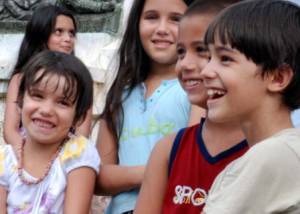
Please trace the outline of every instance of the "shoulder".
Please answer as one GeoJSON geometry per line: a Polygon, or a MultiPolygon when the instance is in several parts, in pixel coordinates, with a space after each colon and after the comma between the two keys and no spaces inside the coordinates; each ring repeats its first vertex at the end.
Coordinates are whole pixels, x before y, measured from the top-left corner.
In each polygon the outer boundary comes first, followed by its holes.
{"type": "Polygon", "coordinates": [[[169,161],[169,157],[172,149],[173,143],[176,137],[176,133],[172,133],[174,134],[170,134],[161,139],[155,146],[152,152],[151,156],[156,158],[163,159],[169,161]]]}
{"type": "Polygon", "coordinates": [[[4,175],[9,175],[7,174],[13,173],[14,170],[17,169],[17,160],[15,154],[11,145],[6,145],[6,144],[4,145],[0,145],[0,177],[4,175]]]}
{"type": "Polygon", "coordinates": [[[299,164],[300,150],[300,130],[294,129],[287,129],[281,131],[273,136],[266,139],[260,142],[253,146],[237,161],[235,161],[235,165],[242,169],[246,169],[249,168],[249,170],[264,171],[264,172],[271,171],[274,173],[278,170],[282,170],[282,168],[290,168],[292,165],[299,164]]]}
{"type": "Polygon", "coordinates": [[[171,80],[167,80],[163,81],[162,85],[166,87],[165,88],[169,89],[169,90],[178,92],[181,95],[185,95],[187,96],[180,83],[178,79],[175,79],[171,80]]]}
{"type": "Polygon", "coordinates": [[[291,149],[296,153],[300,154],[300,129],[290,128],[292,129],[287,129],[283,130],[272,136],[258,143],[249,149],[249,155],[266,159],[274,158],[278,159],[278,155],[288,154],[292,152],[291,149]]]}
{"type": "Polygon", "coordinates": [[[173,145],[173,143],[176,137],[177,133],[174,133],[170,134],[161,139],[156,145],[157,149],[162,150],[164,154],[165,153],[169,154],[173,145]]]}
{"type": "Polygon", "coordinates": [[[5,159],[5,158],[11,156],[15,156],[14,153],[13,147],[11,145],[7,144],[4,144],[0,145],[0,161],[6,160],[5,159]]]}
{"type": "Polygon", "coordinates": [[[100,161],[99,155],[95,146],[95,145],[86,138],[83,136],[75,136],[66,142],[59,157],[61,164],[67,168],[67,172],[74,168],[77,168],[83,166],[89,166],[93,168],[98,172],[100,161]]]}

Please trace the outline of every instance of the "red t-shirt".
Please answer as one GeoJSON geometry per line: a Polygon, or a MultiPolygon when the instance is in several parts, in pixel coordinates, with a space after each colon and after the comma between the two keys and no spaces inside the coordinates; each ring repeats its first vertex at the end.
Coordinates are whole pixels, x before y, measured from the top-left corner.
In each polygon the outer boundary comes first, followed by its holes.
{"type": "Polygon", "coordinates": [[[200,123],[194,126],[183,129],[179,131],[175,139],[171,152],[169,167],[169,174],[168,183],[163,206],[163,213],[170,214],[176,214],[174,213],[182,214],[189,213],[187,214],[195,213],[199,214],[203,207],[207,197],[208,191],[217,175],[232,161],[243,155],[247,151],[248,147],[246,140],[241,142],[229,149],[213,157],[208,152],[202,138],[202,127],[204,122],[203,118],[200,123]]]}

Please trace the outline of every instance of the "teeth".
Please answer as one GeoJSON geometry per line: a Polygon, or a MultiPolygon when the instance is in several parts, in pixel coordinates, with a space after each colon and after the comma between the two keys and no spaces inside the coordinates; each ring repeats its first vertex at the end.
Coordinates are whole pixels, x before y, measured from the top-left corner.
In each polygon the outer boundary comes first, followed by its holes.
{"type": "Polygon", "coordinates": [[[190,86],[191,86],[195,85],[199,83],[199,81],[195,80],[190,80],[186,81],[187,85],[190,86]]]}
{"type": "Polygon", "coordinates": [[[207,91],[207,95],[209,96],[213,96],[214,93],[213,90],[209,89],[207,91]]]}
{"type": "Polygon", "coordinates": [[[225,94],[225,91],[214,89],[209,89],[207,90],[207,94],[209,97],[213,97],[217,95],[217,96],[221,96],[225,94]]]}
{"type": "Polygon", "coordinates": [[[52,128],[53,126],[53,124],[45,121],[39,120],[35,120],[35,124],[38,126],[42,127],[43,128],[52,128]]]}

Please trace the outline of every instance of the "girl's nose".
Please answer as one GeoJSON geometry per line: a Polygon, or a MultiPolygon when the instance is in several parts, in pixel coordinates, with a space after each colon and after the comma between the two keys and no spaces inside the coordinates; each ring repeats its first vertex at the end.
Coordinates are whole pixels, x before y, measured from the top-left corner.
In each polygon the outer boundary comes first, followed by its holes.
{"type": "Polygon", "coordinates": [[[167,35],[169,32],[167,20],[161,19],[158,24],[157,29],[157,33],[161,35],[167,35]]]}
{"type": "Polygon", "coordinates": [[[52,102],[47,101],[43,103],[40,107],[40,111],[41,115],[46,116],[51,116],[53,114],[54,110],[54,106],[52,102]]]}
{"type": "Polygon", "coordinates": [[[74,36],[69,33],[69,32],[65,32],[63,35],[63,40],[68,42],[72,41],[73,37],[74,36]]]}

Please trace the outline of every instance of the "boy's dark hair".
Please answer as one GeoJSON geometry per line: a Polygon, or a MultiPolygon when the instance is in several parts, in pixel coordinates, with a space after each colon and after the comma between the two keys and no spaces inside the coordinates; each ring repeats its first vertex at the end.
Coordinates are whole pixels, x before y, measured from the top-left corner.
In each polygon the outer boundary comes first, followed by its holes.
{"type": "Polygon", "coordinates": [[[75,115],[73,123],[75,123],[85,118],[88,110],[91,106],[93,101],[93,83],[91,75],[86,67],[78,58],[73,55],[60,52],[46,50],[37,54],[30,59],[25,65],[22,69],[22,78],[20,84],[18,95],[18,103],[22,109],[24,95],[26,91],[30,92],[32,88],[41,82],[44,78],[48,78],[56,74],[60,78],[62,77],[66,79],[66,82],[64,86],[64,94],[66,97],[66,99],[71,99],[73,103],[77,102],[76,105],[75,115]]]}
{"type": "Polygon", "coordinates": [[[249,59],[263,68],[262,77],[271,73],[282,66],[289,66],[293,71],[293,77],[290,83],[284,90],[282,94],[283,101],[290,110],[294,110],[300,106],[300,46],[300,7],[291,2],[283,0],[251,0],[236,4],[224,10],[210,25],[206,33],[205,40],[205,44],[213,44],[217,38],[223,45],[228,44],[242,53],[249,59]]]}
{"type": "MultiPolygon", "coordinates": [[[[106,102],[101,118],[103,118],[106,120],[108,127],[117,141],[121,135],[123,123],[123,112],[122,101],[123,103],[122,95],[125,89],[128,89],[128,96],[135,86],[144,81],[148,77],[150,70],[150,62],[149,57],[146,53],[142,45],[139,34],[139,23],[140,19],[143,9],[146,0],[135,0],[130,11],[127,24],[118,53],[119,55],[119,61],[117,69],[117,75],[107,95],[106,102]]],[[[195,0],[182,0],[188,6],[195,0]]]]}
{"type": "Polygon", "coordinates": [[[16,75],[14,74],[20,73],[21,68],[25,65],[31,56],[38,53],[43,50],[48,48],[47,45],[48,40],[55,27],[56,19],[59,15],[63,15],[68,17],[72,19],[75,29],[75,34],[77,30],[76,21],[71,12],[61,7],[53,5],[44,5],[35,10],[32,17],[26,26],[25,34],[21,44],[16,65],[11,76],[16,75]]]}
{"type": "Polygon", "coordinates": [[[184,17],[189,16],[203,14],[214,14],[218,13],[225,8],[230,5],[239,2],[243,1],[241,0],[195,0],[188,8],[184,14],[184,17]]]}

